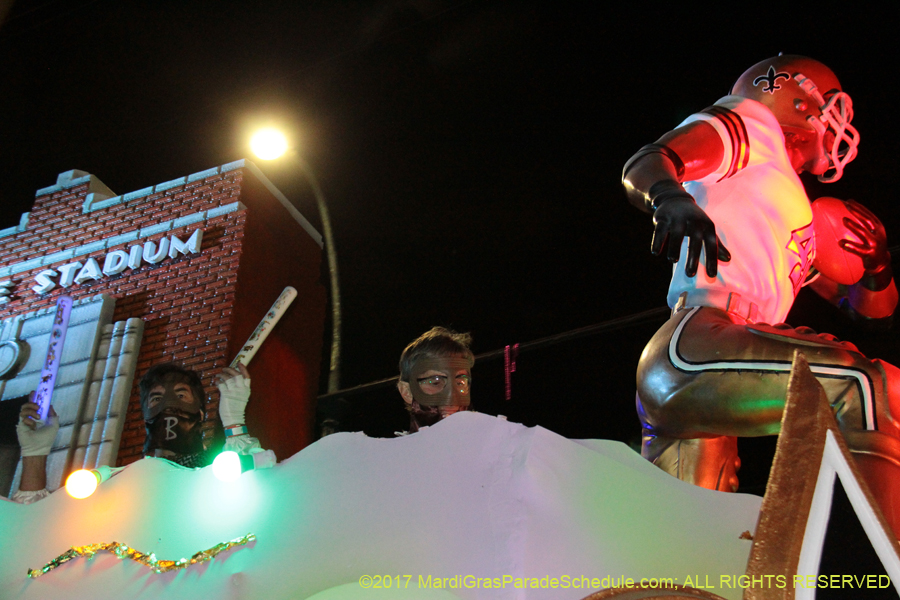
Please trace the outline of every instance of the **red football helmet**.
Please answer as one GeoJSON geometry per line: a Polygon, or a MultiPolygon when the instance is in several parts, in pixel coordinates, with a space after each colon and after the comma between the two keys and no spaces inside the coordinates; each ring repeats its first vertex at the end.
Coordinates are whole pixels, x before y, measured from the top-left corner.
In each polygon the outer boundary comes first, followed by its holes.
{"type": "Polygon", "coordinates": [[[815,131],[822,151],[816,159],[816,165],[808,170],[818,174],[819,181],[834,182],[841,177],[845,166],[856,157],[860,137],[857,131],[850,123],[853,117],[852,102],[848,94],[842,91],[839,81],[831,70],[820,62],[806,57],[794,55],[779,55],[756,64],[742,74],[732,89],[733,94],[759,101],[770,109],[785,132],[796,131],[815,131]]]}

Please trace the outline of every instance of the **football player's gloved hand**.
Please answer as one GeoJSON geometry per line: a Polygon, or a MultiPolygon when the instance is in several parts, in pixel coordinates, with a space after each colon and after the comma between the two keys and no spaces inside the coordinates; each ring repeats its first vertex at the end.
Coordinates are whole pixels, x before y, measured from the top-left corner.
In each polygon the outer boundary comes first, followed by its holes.
{"type": "Polygon", "coordinates": [[[658,255],[662,252],[663,246],[667,246],[667,259],[672,262],[678,262],[683,239],[686,235],[689,239],[688,251],[685,267],[685,273],[689,278],[697,274],[701,250],[705,250],[705,264],[706,272],[709,277],[715,277],[717,273],[717,259],[727,263],[731,258],[730,254],[718,238],[712,221],[680,184],[672,180],[666,180],[653,184],[648,193],[654,213],[654,233],[651,248],[653,254],[658,255]]]}
{"type": "Polygon", "coordinates": [[[864,277],[877,280],[882,286],[869,287],[872,289],[881,289],[891,281],[891,256],[887,249],[887,239],[884,226],[869,209],[851,199],[844,203],[854,218],[844,217],[843,222],[844,226],[857,237],[859,241],[844,239],[839,241],[840,247],[848,252],[859,256],[862,260],[865,271],[864,277]]]}

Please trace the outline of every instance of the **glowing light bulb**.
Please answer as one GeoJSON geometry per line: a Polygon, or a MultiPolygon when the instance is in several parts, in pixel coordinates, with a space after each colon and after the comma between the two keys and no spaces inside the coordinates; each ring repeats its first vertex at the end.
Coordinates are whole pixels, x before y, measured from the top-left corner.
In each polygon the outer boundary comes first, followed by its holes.
{"type": "Polygon", "coordinates": [[[233,451],[224,451],[217,456],[214,461],[212,466],[214,475],[221,481],[230,482],[237,480],[240,476],[242,472],[242,467],[239,455],[233,451]]]}
{"type": "Polygon", "coordinates": [[[93,471],[81,469],[70,474],[66,480],[65,487],[70,496],[77,499],[84,499],[94,493],[100,482],[99,474],[93,471]]]}
{"type": "Polygon", "coordinates": [[[94,469],[88,470],[83,469],[75,471],[66,479],[65,487],[68,493],[73,497],[77,499],[82,499],[92,495],[99,485],[107,480],[114,475],[124,470],[125,467],[116,468],[102,465],[94,469]]]}
{"type": "Polygon", "coordinates": [[[286,138],[278,131],[274,129],[265,129],[258,132],[251,138],[250,145],[252,150],[256,156],[264,160],[270,160],[278,158],[286,152],[288,148],[288,144],[286,138]]]}
{"type": "Polygon", "coordinates": [[[214,461],[212,467],[214,475],[221,481],[229,482],[237,480],[243,472],[258,469],[264,469],[273,467],[277,461],[275,454],[272,450],[258,450],[252,454],[241,455],[233,451],[225,451],[219,454],[214,461]]]}

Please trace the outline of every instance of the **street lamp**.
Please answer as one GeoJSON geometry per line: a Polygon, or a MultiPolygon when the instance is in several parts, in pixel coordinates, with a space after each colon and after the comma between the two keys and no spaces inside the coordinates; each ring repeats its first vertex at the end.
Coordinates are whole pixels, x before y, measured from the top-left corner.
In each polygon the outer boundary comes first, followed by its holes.
{"type": "Polygon", "coordinates": [[[264,160],[271,160],[281,157],[288,149],[288,144],[286,139],[278,130],[272,129],[263,129],[254,134],[250,141],[251,148],[255,155],[264,160]]]}
{"type": "Polygon", "coordinates": [[[256,156],[263,160],[272,160],[287,154],[294,160],[310,184],[314,194],[321,219],[330,279],[330,286],[332,310],[332,344],[330,358],[328,385],[328,393],[336,392],[340,387],[341,312],[337,259],[329,214],[324,195],[310,166],[294,149],[290,148],[285,137],[275,129],[266,129],[258,132],[251,138],[251,148],[256,156]]]}

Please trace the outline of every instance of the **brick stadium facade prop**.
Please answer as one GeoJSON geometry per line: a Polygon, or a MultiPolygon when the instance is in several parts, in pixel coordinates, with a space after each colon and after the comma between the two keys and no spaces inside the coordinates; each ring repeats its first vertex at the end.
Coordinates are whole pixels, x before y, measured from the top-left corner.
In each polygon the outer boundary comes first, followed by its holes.
{"type": "Polygon", "coordinates": [[[208,395],[207,428],[217,417],[218,395],[213,379],[222,367],[227,366],[281,291],[290,284],[300,295],[252,362],[253,398],[247,413],[248,427],[280,457],[286,458],[312,441],[326,298],[320,279],[322,239],[320,235],[252,163],[243,160],[123,195],[116,195],[95,176],[79,171],[63,172],[54,186],[38,190],[32,212],[23,215],[19,224],[0,231],[0,392],[4,401],[35,390],[49,334],[48,317],[61,293],[73,297],[85,332],[66,342],[57,390],[68,388],[59,401],[61,428],[51,455],[51,484],[54,488],[68,469],[99,464],[127,465],[142,456],[144,433],[137,392],[137,379],[151,364],[173,360],[201,373],[208,395]]]}

